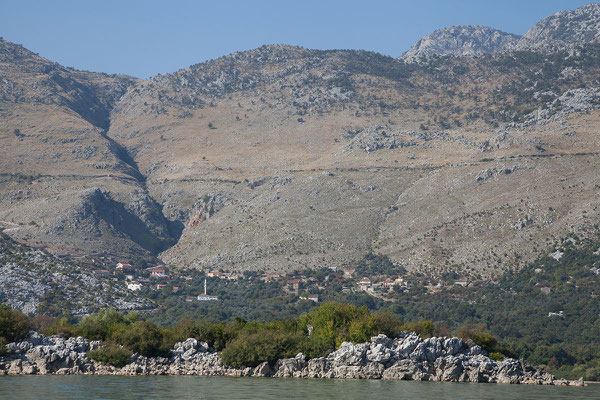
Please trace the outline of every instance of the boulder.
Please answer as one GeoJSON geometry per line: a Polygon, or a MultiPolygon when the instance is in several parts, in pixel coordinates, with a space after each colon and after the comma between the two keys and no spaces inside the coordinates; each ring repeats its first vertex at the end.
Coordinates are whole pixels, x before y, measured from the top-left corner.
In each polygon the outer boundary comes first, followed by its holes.
{"type": "Polygon", "coordinates": [[[293,377],[303,369],[306,365],[305,357],[302,353],[298,353],[294,358],[281,359],[277,361],[274,368],[276,372],[273,376],[278,377],[293,377]]]}
{"type": "Polygon", "coordinates": [[[273,375],[273,371],[268,362],[264,362],[260,364],[255,368],[254,369],[252,373],[253,376],[262,377],[269,377],[273,375]]]}

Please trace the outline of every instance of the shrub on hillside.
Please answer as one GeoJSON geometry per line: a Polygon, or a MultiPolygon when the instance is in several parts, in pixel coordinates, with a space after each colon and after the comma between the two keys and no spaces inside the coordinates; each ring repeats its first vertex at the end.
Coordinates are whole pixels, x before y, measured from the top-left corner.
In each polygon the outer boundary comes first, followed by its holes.
{"type": "Polygon", "coordinates": [[[237,368],[245,366],[254,367],[265,361],[272,364],[279,359],[292,357],[296,355],[299,347],[299,343],[306,339],[302,335],[279,332],[275,332],[267,330],[262,330],[257,332],[242,331],[237,338],[230,342],[225,348],[221,354],[221,358],[226,365],[237,368]]]}
{"type": "Polygon", "coordinates": [[[489,357],[497,361],[502,360],[505,356],[515,358],[516,356],[511,350],[506,347],[501,346],[497,338],[485,330],[483,325],[479,324],[468,327],[466,326],[461,327],[458,332],[458,336],[465,340],[471,340],[478,345],[489,354],[489,357]]]}
{"type": "Polygon", "coordinates": [[[118,345],[114,344],[108,344],[103,346],[96,350],[88,351],[87,356],[93,360],[103,364],[110,365],[117,367],[122,367],[126,365],[131,361],[132,353],[128,350],[118,345]]]}
{"type": "Polygon", "coordinates": [[[394,264],[386,255],[376,255],[368,252],[357,264],[354,272],[355,276],[362,276],[393,275],[404,274],[406,273],[406,269],[400,265],[394,264]]]}
{"type": "Polygon", "coordinates": [[[74,336],[78,336],[78,328],[72,325],[67,319],[68,318],[64,318],[57,319],[47,328],[40,332],[46,335],[55,335],[59,336],[63,338],[68,338],[74,336]]]}
{"type": "Polygon", "coordinates": [[[403,324],[401,328],[404,331],[411,332],[415,332],[422,338],[428,338],[433,336],[435,330],[435,326],[433,322],[429,320],[423,320],[419,321],[408,323],[403,324]]]}
{"type": "Polygon", "coordinates": [[[138,313],[131,313],[126,315],[120,312],[108,309],[100,311],[97,313],[86,316],[80,323],[78,327],[78,334],[91,340],[106,340],[110,338],[118,331],[130,325],[138,320],[138,313]]]}
{"type": "Polygon", "coordinates": [[[31,324],[29,318],[21,312],[4,305],[0,305],[0,337],[4,338],[8,343],[27,337],[31,328],[31,324]]]}
{"type": "Polygon", "coordinates": [[[198,340],[206,342],[208,345],[218,351],[224,349],[227,343],[236,337],[238,332],[245,324],[240,319],[232,324],[222,323],[214,323],[206,321],[198,321],[186,320],[176,325],[168,334],[169,336],[166,340],[171,343],[182,341],[188,338],[195,338],[198,340]]]}
{"type": "Polygon", "coordinates": [[[7,342],[5,338],[1,337],[0,338],[0,357],[1,357],[7,354],[7,347],[6,349],[7,342]]]}
{"type": "Polygon", "coordinates": [[[163,344],[164,336],[160,328],[156,326],[153,322],[147,321],[137,321],[129,326],[123,326],[111,335],[112,340],[132,351],[147,357],[166,356],[170,355],[170,346],[163,344]]]}

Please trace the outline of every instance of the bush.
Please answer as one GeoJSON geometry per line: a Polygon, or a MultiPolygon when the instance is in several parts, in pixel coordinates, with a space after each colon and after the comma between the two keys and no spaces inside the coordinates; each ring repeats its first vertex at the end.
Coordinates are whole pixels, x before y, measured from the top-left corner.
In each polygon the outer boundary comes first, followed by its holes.
{"type": "Polygon", "coordinates": [[[4,338],[8,343],[13,342],[28,336],[31,326],[29,318],[21,312],[4,305],[0,305],[0,337],[4,338]]]}
{"type": "Polygon", "coordinates": [[[478,345],[483,349],[489,353],[493,352],[497,349],[498,342],[496,338],[490,334],[486,332],[476,332],[471,335],[471,340],[478,345]]]}
{"type": "Polygon", "coordinates": [[[78,332],[77,327],[73,326],[67,319],[63,317],[64,318],[57,319],[46,329],[41,331],[44,335],[57,335],[63,338],[68,338],[73,336],[77,336],[78,332]]]}
{"type": "Polygon", "coordinates": [[[45,335],[49,335],[49,330],[60,320],[56,317],[45,314],[36,314],[32,319],[32,326],[35,331],[41,333],[45,335]]]}
{"type": "Polygon", "coordinates": [[[497,338],[488,332],[484,330],[484,327],[481,323],[470,327],[464,326],[459,329],[458,336],[465,340],[471,340],[478,345],[489,354],[489,357],[497,361],[502,360],[505,356],[515,358],[516,356],[513,351],[500,345],[497,338]]]}
{"type": "Polygon", "coordinates": [[[332,348],[336,348],[344,341],[351,340],[350,326],[354,323],[352,335],[358,337],[365,333],[360,331],[368,328],[363,324],[358,324],[360,319],[367,318],[370,314],[366,307],[357,308],[353,305],[334,303],[326,303],[299,318],[298,323],[298,327],[304,331],[309,325],[314,327],[310,336],[323,340],[328,347],[332,348]]]}
{"type": "Polygon", "coordinates": [[[96,350],[91,351],[87,352],[87,356],[91,359],[100,363],[117,367],[122,367],[128,364],[131,360],[132,355],[131,351],[125,349],[118,345],[114,344],[107,344],[96,350]]]}
{"type": "Polygon", "coordinates": [[[375,314],[376,325],[377,327],[378,333],[382,333],[391,338],[396,337],[402,332],[403,322],[402,317],[396,314],[389,312],[383,312],[381,313],[375,314]]]}
{"type": "Polygon", "coordinates": [[[112,337],[114,333],[120,330],[138,320],[137,312],[126,315],[123,314],[114,310],[103,310],[97,313],[87,316],[81,321],[78,327],[78,334],[91,340],[106,340],[112,337]]]}
{"type": "Polygon", "coordinates": [[[402,330],[410,332],[414,332],[418,334],[421,338],[425,338],[432,337],[435,329],[435,326],[432,321],[428,320],[419,321],[403,324],[402,326],[402,330]]]}
{"type": "Polygon", "coordinates": [[[386,255],[375,255],[371,253],[367,253],[357,264],[354,272],[355,276],[366,276],[389,275],[405,274],[406,270],[405,268],[392,262],[386,255]]]}
{"type": "Polygon", "coordinates": [[[335,348],[331,346],[329,341],[322,338],[312,336],[309,338],[307,338],[299,342],[298,347],[298,352],[302,352],[308,359],[327,356],[331,352],[335,350],[335,348]]]}
{"type": "Polygon", "coordinates": [[[237,368],[244,367],[254,367],[265,361],[272,364],[279,359],[292,357],[296,355],[299,343],[306,338],[297,334],[290,334],[265,330],[259,332],[253,333],[245,331],[241,332],[238,337],[228,344],[221,354],[221,358],[226,365],[237,368]]]}
{"type": "Polygon", "coordinates": [[[1,337],[0,338],[0,357],[1,357],[7,354],[7,347],[6,349],[7,342],[5,338],[1,337]]]}
{"type": "Polygon", "coordinates": [[[132,351],[147,357],[166,356],[170,355],[170,346],[162,344],[164,337],[162,331],[153,322],[147,321],[137,321],[130,326],[123,326],[111,336],[112,340],[132,351]]]}
{"type": "Polygon", "coordinates": [[[195,321],[187,320],[180,323],[173,328],[168,334],[169,336],[166,340],[171,343],[182,341],[188,338],[195,338],[198,340],[204,341],[211,347],[218,351],[224,349],[227,343],[236,337],[238,332],[245,324],[240,318],[236,323],[232,324],[220,323],[213,323],[206,321],[195,321]]]}

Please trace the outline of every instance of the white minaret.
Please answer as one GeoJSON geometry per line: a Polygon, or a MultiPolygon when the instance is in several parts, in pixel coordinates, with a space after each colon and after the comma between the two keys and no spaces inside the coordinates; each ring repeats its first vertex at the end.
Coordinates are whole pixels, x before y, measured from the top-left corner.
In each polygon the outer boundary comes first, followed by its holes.
{"type": "Polygon", "coordinates": [[[204,286],[204,293],[206,296],[207,292],[207,281],[205,277],[204,286]]]}

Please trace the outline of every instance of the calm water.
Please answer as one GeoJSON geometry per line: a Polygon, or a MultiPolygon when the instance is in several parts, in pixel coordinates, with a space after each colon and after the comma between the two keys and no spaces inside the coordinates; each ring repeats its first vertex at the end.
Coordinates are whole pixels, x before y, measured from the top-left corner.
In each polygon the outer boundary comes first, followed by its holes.
{"type": "Polygon", "coordinates": [[[429,399],[509,399],[532,400],[573,399],[600,399],[600,384],[594,384],[584,388],[572,387],[548,387],[519,385],[463,384],[428,382],[357,380],[279,379],[259,378],[244,378],[164,376],[150,377],[82,376],[0,376],[0,399],[132,399],[136,398],[151,399],[306,399],[429,399]]]}

